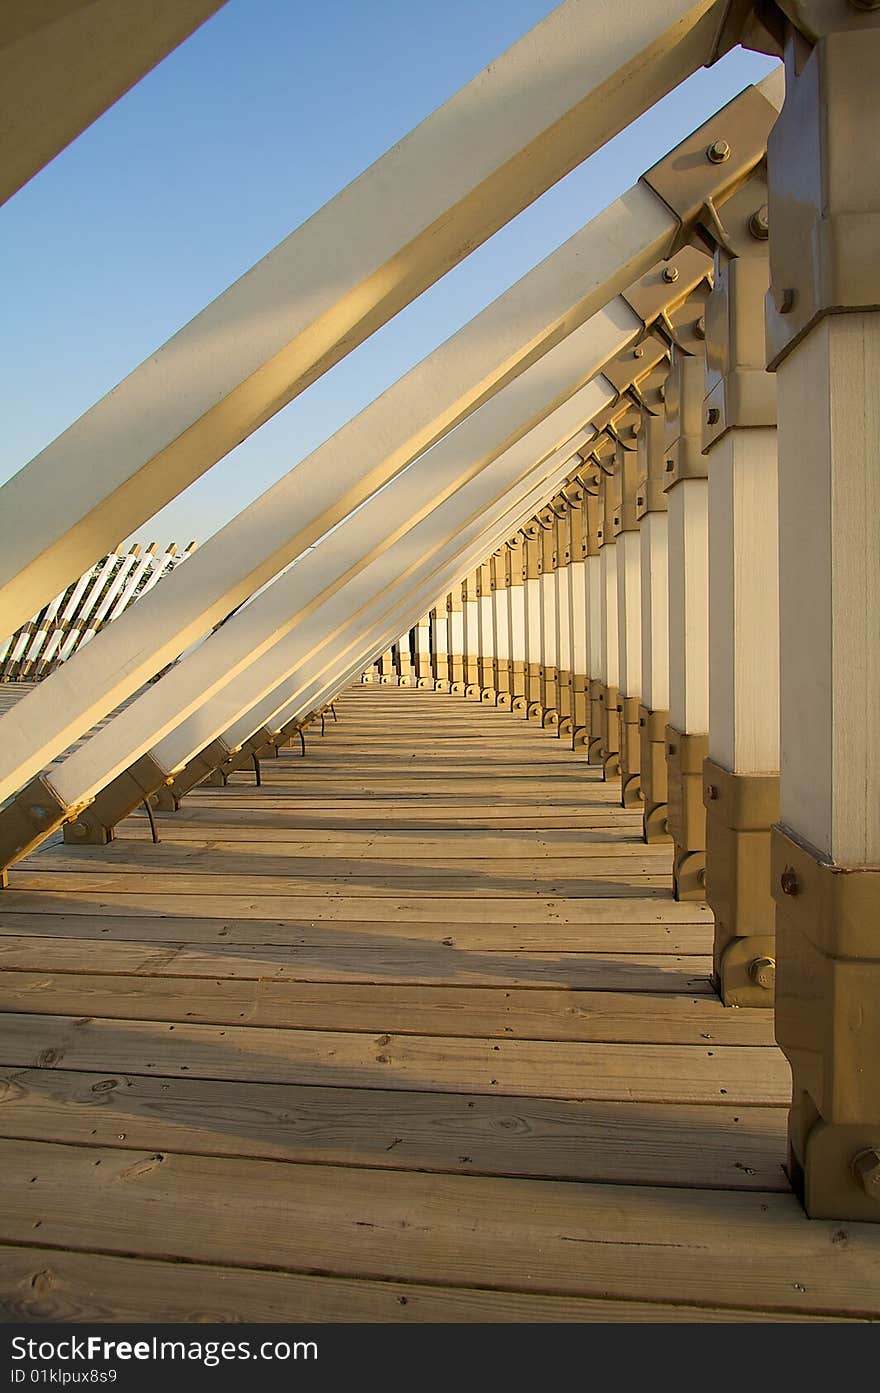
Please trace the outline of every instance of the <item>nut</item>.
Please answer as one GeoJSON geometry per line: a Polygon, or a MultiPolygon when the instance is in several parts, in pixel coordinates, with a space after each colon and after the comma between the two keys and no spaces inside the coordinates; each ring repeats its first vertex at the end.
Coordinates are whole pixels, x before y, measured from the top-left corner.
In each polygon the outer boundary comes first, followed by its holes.
{"type": "Polygon", "coordinates": [[[670,284],[675,283],[679,278],[680,273],[677,267],[671,266],[667,266],[663,268],[662,277],[663,281],[670,284]]]}
{"type": "Polygon", "coordinates": [[[719,423],[721,415],[719,407],[710,407],[707,411],[706,416],[707,424],[711,426],[719,423]]]}
{"type": "Polygon", "coordinates": [[[709,161],[714,164],[719,164],[725,162],[730,156],[731,152],[729,144],[724,139],[719,139],[712,143],[707,149],[706,154],[709,161]]]}
{"type": "Polygon", "coordinates": [[[757,985],[767,990],[773,990],[775,983],[776,962],[773,958],[765,956],[756,958],[750,963],[748,971],[751,981],[757,985]]]}
{"type": "Polygon", "coordinates": [[[852,1159],[851,1166],[853,1174],[867,1195],[874,1200],[880,1200],[880,1152],[875,1148],[871,1147],[860,1152],[852,1159]]]}
{"type": "Polygon", "coordinates": [[[798,894],[800,890],[800,885],[794,868],[790,866],[786,866],[780,876],[780,885],[784,894],[794,896],[798,894]]]}
{"type": "Polygon", "coordinates": [[[757,240],[767,240],[769,236],[769,218],[767,205],[763,204],[754,212],[749,220],[748,227],[750,234],[757,240]]]}
{"type": "Polygon", "coordinates": [[[776,310],[781,315],[790,314],[794,307],[796,299],[796,291],[792,288],[785,288],[780,291],[773,291],[773,297],[776,310]]]}

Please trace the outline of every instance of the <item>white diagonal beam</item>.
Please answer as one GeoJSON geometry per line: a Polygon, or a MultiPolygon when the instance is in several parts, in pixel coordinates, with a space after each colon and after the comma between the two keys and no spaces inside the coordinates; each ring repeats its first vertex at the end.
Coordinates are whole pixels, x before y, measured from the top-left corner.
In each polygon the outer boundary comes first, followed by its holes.
{"type": "Polygon", "coordinates": [[[0,535],[0,631],[23,622],[65,582],[138,526],[533,200],[690,74],[711,55],[721,12],[720,0],[567,0],[294,232],[41,453],[3,491],[4,532],[0,535]]]}
{"type": "MultiPolygon", "coordinates": [[[[117,100],[226,2],[219,0],[112,0],[31,0],[15,5],[8,0],[0,18],[0,204],[9,198],[117,100]]],[[[83,565],[97,558],[88,555],[83,565]]]]}
{"type": "MultiPolygon", "coordinates": [[[[413,533],[419,520],[434,514],[454,516],[450,530],[470,515],[462,511],[463,485],[475,479],[472,508],[485,507],[498,492],[509,489],[533,456],[555,448],[589,416],[577,393],[642,327],[626,302],[618,298],[531,367],[350,518],[124,710],[51,773],[52,787],[69,806],[80,806],[148,750],[168,772],[188,759],[207,739],[169,766],[162,738],[216,694],[211,710],[223,709],[222,693],[236,675],[251,667],[284,637],[305,623],[323,597],[356,578],[400,537],[413,533]]],[[[235,712],[215,728],[222,729],[235,712]]]]}
{"type": "MultiPolygon", "coordinates": [[[[160,596],[149,595],[128,615],[107,628],[89,648],[87,665],[75,657],[52,680],[29,694],[0,720],[0,798],[13,791],[259,588],[304,549],[516,375],[670,251],[680,222],[648,185],[639,184],[397,383],[206,544],[187,566],[169,577],[160,596]]],[[[684,143],[702,162],[700,193],[706,193],[705,170],[711,170],[710,185],[720,199],[753,170],[781,100],[778,84],[765,83],[744,93],[684,143]],[[732,132],[744,108],[750,113],[751,134],[735,159],[716,167],[704,158],[707,133],[732,132]]],[[[677,151],[657,168],[676,166],[677,151]]]]}

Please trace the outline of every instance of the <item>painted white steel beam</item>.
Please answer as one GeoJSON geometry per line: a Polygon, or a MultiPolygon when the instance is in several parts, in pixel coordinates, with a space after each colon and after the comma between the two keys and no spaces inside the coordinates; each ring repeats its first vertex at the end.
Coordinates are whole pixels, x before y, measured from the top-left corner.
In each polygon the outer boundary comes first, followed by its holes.
{"type": "MultiPolygon", "coordinates": [[[[417,366],[204,545],[184,566],[167,578],[161,591],[148,596],[89,645],[87,664],[74,657],[0,719],[0,798],[6,797],[54,759],[77,738],[208,631],[325,532],[523,370],[669,253],[680,221],[649,187],[639,184],[417,366]]],[[[691,138],[701,148],[706,130],[728,130],[742,102],[759,111],[759,125],[770,126],[779,102],[779,92],[763,83],[760,93],[751,88],[691,138]]],[[[719,197],[749,174],[766,129],[736,167],[719,177],[719,197]]]]}
{"type": "Polygon", "coordinates": [[[707,60],[712,54],[723,4],[709,0],[567,0],[297,229],[33,460],[3,491],[6,527],[0,537],[0,629],[15,629],[76,573],[127,535],[531,202],[707,60]]]}
{"type": "MultiPolygon", "coordinates": [[[[630,283],[632,269],[646,271],[671,244],[675,221],[651,191],[637,187],[430,355],[206,543],[165,585],[104,631],[89,647],[88,662],[72,660],[0,719],[0,798],[14,790],[226,615],[321,535],[433,444],[491,394],[595,312],[618,289],[630,283]]],[[[14,510],[1,513],[0,529],[11,526],[14,510]]]]}
{"type": "MultiPolygon", "coordinates": [[[[250,692],[257,674],[275,661],[281,640],[306,626],[316,642],[313,613],[322,600],[336,593],[339,613],[369,591],[370,576],[381,575],[388,586],[402,575],[400,555],[411,545],[417,556],[430,553],[442,539],[507,495],[536,456],[542,458],[572,436],[612,394],[611,385],[582,385],[640,326],[627,306],[618,302],[575,332],[332,533],[193,652],[50,773],[51,786],[69,807],[81,806],[146,751],[169,773],[182,765],[239,714],[242,688],[250,692]],[[164,738],[190,716],[189,730],[206,734],[183,752],[164,738]],[[407,545],[394,549],[399,538],[407,545]]],[[[283,669],[262,687],[264,692],[281,680],[283,669]]],[[[248,705],[261,693],[255,688],[248,705]]]]}
{"type": "MultiPolygon", "coordinates": [[[[278,730],[315,707],[318,691],[338,690],[385,648],[390,634],[426,603],[426,597],[456,587],[499,538],[518,525],[570,466],[572,445],[565,445],[525,471],[512,489],[486,508],[472,486],[468,486],[469,500],[455,499],[400,540],[358,577],[316,609],[309,619],[217,698],[192,717],[151,753],[166,767],[187,762],[216,732],[217,723],[238,707],[242,712],[220,735],[221,744],[233,753],[260,729],[278,730]],[[446,532],[469,507],[473,515],[438,544],[437,532],[446,532]],[[254,703],[254,693],[262,687],[262,696],[254,703]]],[[[602,388],[592,384],[581,395],[586,410],[602,399],[602,388]]],[[[578,444],[590,431],[582,430],[574,438],[578,444]]]]}
{"type": "Polygon", "coordinates": [[[435,593],[438,582],[447,587],[464,576],[514,530],[523,525],[579,462],[571,448],[583,440],[580,436],[561,449],[539,469],[540,481],[515,503],[495,511],[488,528],[483,517],[466,532],[462,532],[451,545],[454,555],[445,559],[443,571],[434,568],[426,578],[422,567],[407,586],[396,587],[375,600],[334,636],[332,652],[320,654],[320,672],[315,676],[315,659],[292,679],[301,686],[291,690],[291,678],[223,735],[233,747],[265,724],[275,731],[331,700],[345,687],[385,641],[386,635],[424,604],[425,595],[435,593]]]}
{"type": "MultiPolygon", "coordinates": [[[[9,198],[138,81],[226,2],[221,0],[112,0],[5,0],[0,15],[0,204],[9,198]]],[[[83,565],[97,558],[90,554],[83,565]]]]}

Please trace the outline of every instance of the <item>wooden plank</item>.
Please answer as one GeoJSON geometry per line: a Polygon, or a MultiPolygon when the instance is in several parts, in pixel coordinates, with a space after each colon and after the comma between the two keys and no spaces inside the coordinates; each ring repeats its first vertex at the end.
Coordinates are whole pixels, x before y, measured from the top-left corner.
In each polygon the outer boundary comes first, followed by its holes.
{"type": "MultiPolygon", "coordinates": [[[[624,828],[533,831],[522,830],[515,834],[503,829],[495,831],[451,829],[442,835],[376,830],[371,832],[312,828],[290,829],[231,824],[216,826],[181,821],[176,815],[161,819],[162,846],[240,852],[243,846],[256,855],[272,854],[275,846],[283,856],[309,856],[322,855],[358,858],[391,857],[398,859],[421,859],[450,854],[457,859],[518,858],[525,852],[532,857],[578,855],[583,857],[639,853],[645,846],[624,828]]],[[[128,819],[117,831],[117,841],[105,848],[81,848],[77,854],[98,860],[100,853],[114,852],[122,840],[143,840],[144,828],[140,820],[128,819]]]]}
{"type": "MultiPolygon", "coordinates": [[[[636,826],[631,813],[612,808],[603,811],[571,809],[495,805],[489,810],[453,806],[449,808],[408,806],[405,812],[393,806],[367,801],[346,810],[330,810],[324,805],[285,804],[283,800],[255,802],[229,787],[210,800],[197,789],[188,795],[179,813],[159,818],[160,828],[177,831],[187,827],[202,828],[238,826],[255,834],[270,830],[289,835],[290,829],[308,831],[368,829],[399,832],[418,830],[433,832],[481,830],[517,831],[624,830],[631,836],[636,826]]],[[[120,825],[120,831],[149,837],[146,817],[137,813],[120,825]]]]}
{"type": "MultiPolygon", "coordinates": [[[[346,921],[383,924],[386,930],[422,923],[444,921],[452,932],[478,917],[483,925],[504,923],[557,925],[578,924],[591,927],[643,925],[711,925],[709,908],[696,902],[680,903],[648,893],[638,898],[609,896],[603,898],[523,897],[515,897],[481,898],[477,917],[471,899],[420,895],[369,896],[278,894],[255,893],[249,881],[243,893],[217,892],[216,880],[210,879],[211,894],[198,876],[189,894],[150,891],[122,893],[117,876],[105,875],[105,892],[78,884],[75,890],[52,889],[65,878],[47,876],[47,889],[19,889],[24,875],[0,897],[0,925],[8,924],[13,913],[34,912],[94,917],[99,909],[109,915],[149,917],[163,916],[233,920],[299,921],[308,923],[346,921]]],[[[617,946],[629,933],[618,937],[617,946]]]]}
{"type": "Polygon", "coordinates": [[[4,1144],[4,1184],[0,1192],[0,1239],[15,1245],[33,1243],[37,1225],[41,1245],[88,1251],[98,1231],[104,1252],[339,1275],[671,1303],[684,1303],[825,1314],[880,1315],[880,1230],[872,1224],[807,1220],[794,1196],[663,1187],[571,1185],[565,1182],[397,1172],[392,1185],[384,1171],[9,1141],[4,1144]]]}
{"type": "MultiPolygon", "coordinates": [[[[406,887],[400,887],[394,877],[358,880],[352,877],[312,875],[261,876],[256,883],[250,875],[203,875],[169,871],[160,882],[169,889],[157,895],[148,894],[156,885],[160,861],[153,873],[92,871],[84,868],[73,879],[69,874],[55,876],[40,870],[11,872],[10,882],[11,891],[49,892],[56,901],[65,894],[59,887],[66,881],[71,884],[71,895],[91,897],[105,895],[129,896],[161,913],[169,900],[196,897],[201,901],[222,899],[230,909],[243,897],[262,902],[266,915],[278,912],[272,906],[314,896],[385,899],[406,894],[406,887]],[[209,885],[213,894],[206,895],[209,885]]],[[[505,895],[538,899],[553,896],[573,898],[670,898],[668,874],[634,876],[629,872],[576,879],[561,876],[535,881],[504,881],[503,875],[486,883],[472,870],[467,874],[461,872],[453,884],[440,869],[433,875],[426,873],[414,891],[434,900],[466,897],[471,900],[505,895]]]]}
{"type": "MultiPolygon", "coordinates": [[[[493,919],[483,924],[434,919],[353,918],[349,919],[286,920],[214,918],[194,914],[160,918],[121,913],[94,918],[86,912],[59,915],[13,912],[0,914],[3,930],[33,932],[40,936],[73,936],[86,940],[115,936],[120,932],[185,942],[268,944],[292,949],[307,945],[326,950],[345,948],[382,949],[391,945],[432,944],[443,950],[505,952],[592,952],[694,954],[711,954],[711,927],[704,922],[693,924],[595,924],[547,921],[506,923],[493,919]]],[[[200,905],[183,902],[186,907],[197,911],[200,905]]]]}
{"type": "MultiPolygon", "coordinates": [[[[227,828],[218,834],[209,829],[184,828],[182,838],[171,815],[162,823],[162,865],[199,867],[221,853],[226,857],[247,857],[257,867],[267,858],[304,860],[310,863],[380,861],[415,861],[429,863],[489,862],[493,866],[510,861],[557,865],[585,862],[592,869],[594,861],[665,869],[669,854],[663,846],[648,847],[623,830],[541,833],[474,832],[427,836],[377,832],[342,834],[316,830],[305,836],[291,831],[268,840],[251,828],[227,828]]],[[[58,842],[19,863],[21,868],[36,868],[47,870],[66,865],[77,868],[152,865],[156,856],[140,836],[135,842],[117,839],[107,846],[72,848],[58,842]]]]}
{"type": "Polygon", "coordinates": [[[647,1321],[652,1323],[751,1322],[784,1322],[829,1319],[811,1315],[570,1297],[555,1297],[532,1293],[308,1276],[286,1273],[115,1257],[47,1248],[3,1247],[0,1268],[0,1313],[6,1321],[26,1323],[65,1322],[129,1322],[200,1323],[207,1321],[302,1323],[344,1322],[397,1323],[594,1323],[647,1321]]]}
{"type": "Polygon", "coordinates": [[[408,1033],[426,1035],[631,1043],[775,1046],[771,1013],[759,1011],[724,1011],[716,1000],[679,996],[643,998],[640,994],[441,986],[424,987],[260,981],[215,980],[194,994],[191,980],[137,975],[90,973],[95,953],[81,950],[77,970],[54,971],[54,946],[43,941],[44,970],[7,970],[0,978],[0,1011],[134,1019],[339,1031],[408,1033]]]}
{"type": "Polygon", "coordinates": [[[74,887],[81,877],[112,871],[125,878],[162,875],[174,887],[179,874],[209,875],[225,884],[229,878],[259,878],[270,883],[282,879],[297,886],[304,883],[399,886],[400,890],[446,884],[468,893],[477,880],[485,889],[500,882],[500,889],[521,885],[527,893],[550,882],[568,885],[595,884],[599,879],[619,884],[622,878],[636,878],[639,885],[670,881],[669,858],[654,852],[644,855],[629,850],[629,855],[554,858],[546,857],[492,858],[412,857],[399,861],[386,857],[287,856],[277,850],[210,850],[126,842],[92,849],[102,854],[82,856],[77,848],[51,847],[43,856],[18,865],[18,870],[41,876],[62,871],[74,887]]]}
{"type": "Polygon", "coordinates": [[[0,1071],[0,1136],[76,1144],[451,1173],[526,1176],[623,1183],[785,1191],[785,1113],[780,1109],[585,1102],[226,1082],[141,1076],[116,1072],[4,1069],[0,1071]]]}
{"type": "Polygon", "coordinates": [[[408,1035],[176,1024],[138,1020],[7,1014],[0,1018],[0,1065],[97,1070],[110,1058],[122,1072],[264,1082],[579,1099],[788,1106],[791,1095],[789,1066],[780,1051],[733,1045],[718,1048],[684,1045],[641,1045],[408,1035]]]}
{"type": "MultiPolygon", "coordinates": [[[[112,929],[105,918],[95,922],[82,918],[72,920],[19,916],[35,920],[37,932],[29,939],[0,936],[0,959],[4,967],[26,966],[33,958],[32,942],[39,941],[51,952],[55,970],[78,970],[83,961],[79,940],[64,933],[37,935],[48,923],[87,925],[92,932],[86,942],[100,941],[100,950],[94,950],[93,970],[191,978],[430,985],[491,985],[503,987],[581,989],[709,996],[718,1001],[711,983],[712,955],[687,956],[599,953],[473,953],[418,943],[362,948],[288,947],[231,943],[220,937],[207,946],[164,940],[163,933],[182,927],[182,921],[153,921],[134,917],[117,921],[118,927],[112,929]],[[155,936],[153,941],[143,941],[149,929],[155,936]]],[[[201,928],[211,921],[194,921],[201,928]]]]}

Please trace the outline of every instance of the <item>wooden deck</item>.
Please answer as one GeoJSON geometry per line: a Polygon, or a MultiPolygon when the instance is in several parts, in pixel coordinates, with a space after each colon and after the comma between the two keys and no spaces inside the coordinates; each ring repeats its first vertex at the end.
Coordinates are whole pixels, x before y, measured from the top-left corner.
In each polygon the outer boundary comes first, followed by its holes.
{"type": "Polygon", "coordinates": [[[0,902],[3,1177],[0,1199],[0,1303],[8,1319],[638,1321],[876,1317],[880,1311],[880,1226],[806,1221],[783,1172],[788,1073],[767,1013],[724,1010],[710,989],[711,920],[706,908],[672,902],[668,850],[641,844],[638,815],[620,808],[598,774],[547,733],[460,698],[411,689],[360,687],[344,696],[324,738],[309,732],[307,759],[292,750],[224,790],[195,791],[179,814],[160,818],[161,846],[151,845],[144,817],[131,818],[108,849],[48,848],[14,871],[0,902]]]}

